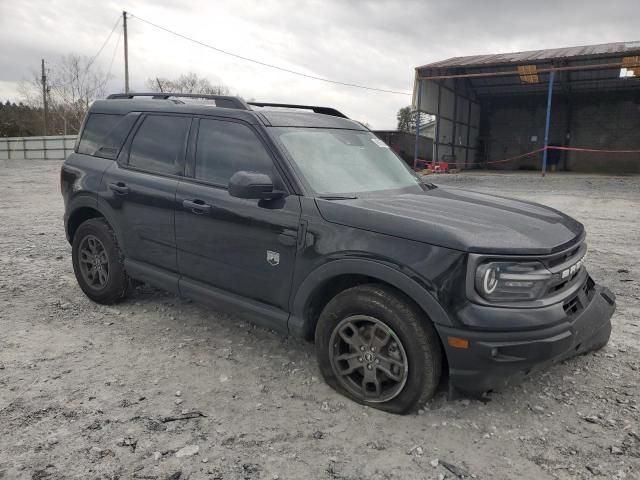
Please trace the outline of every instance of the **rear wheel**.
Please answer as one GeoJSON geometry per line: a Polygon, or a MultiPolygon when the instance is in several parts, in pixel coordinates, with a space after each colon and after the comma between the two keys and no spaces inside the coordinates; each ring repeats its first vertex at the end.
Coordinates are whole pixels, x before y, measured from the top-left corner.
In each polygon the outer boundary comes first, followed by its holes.
{"type": "Polygon", "coordinates": [[[400,293],[384,285],[368,284],[351,288],[339,294],[327,304],[320,317],[316,330],[316,347],[320,369],[327,383],[339,392],[360,403],[394,413],[406,413],[416,409],[433,396],[440,380],[442,355],[437,335],[430,321],[418,307],[400,293]]]}
{"type": "Polygon", "coordinates": [[[87,296],[98,303],[111,304],[123,299],[127,294],[129,282],[124,269],[123,256],[118,245],[115,234],[109,224],[102,218],[95,218],[86,221],[81,224],[75,233],[72,246],[72,257],[74,272],[80,287],[87,296]]]}

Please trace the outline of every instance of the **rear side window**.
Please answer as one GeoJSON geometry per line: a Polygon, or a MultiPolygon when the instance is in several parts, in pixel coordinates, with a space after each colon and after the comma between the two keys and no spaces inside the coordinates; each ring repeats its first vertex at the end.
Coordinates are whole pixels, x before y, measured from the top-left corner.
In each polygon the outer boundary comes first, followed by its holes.
{"type": "Polygon", "coordinates": [[[186,144],[186,139],[191,120],[189,117],[149,115],[144,120],[134,137],[131,146],[129,158],[129,165],[134,167],[159,173],[178,175],[182,173],[181,161],[186,144]]]}
{"type": "Polygon", "coordinates": [[[247,126],[234,122],[200,119],[195,158],[195,178],[217,184],[226,185],[233,174],[242,170],[269,174],[274,180],[276,175],[272,160],[264,146],[254,132],[247,126]]]}
{"type": "Polygon", "coordinates": [[[80,141],[78,145],[78,153],[92,155],[102,146],[106,137],[116,125],[122,117],[122,115],[106,114],[98,114],[94,113],[89,115],[84,127],[80,141]]]}

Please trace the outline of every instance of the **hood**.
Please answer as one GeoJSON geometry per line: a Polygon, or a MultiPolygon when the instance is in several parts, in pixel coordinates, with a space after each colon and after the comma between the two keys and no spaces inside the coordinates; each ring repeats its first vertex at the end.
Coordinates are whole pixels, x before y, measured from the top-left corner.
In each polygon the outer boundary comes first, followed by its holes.
{"type": "Polygon", "coordinates": [[[407,194],[375,195],[356,199],[338,200],[315,199],[322,217],[327,221],[352,227],[469,252],[499,254],[548,254],[567,248],[584,235],[584,228],[581,223],[554,209],[538,204],[449,187],[439,187],[424,192],[407,194]]]}

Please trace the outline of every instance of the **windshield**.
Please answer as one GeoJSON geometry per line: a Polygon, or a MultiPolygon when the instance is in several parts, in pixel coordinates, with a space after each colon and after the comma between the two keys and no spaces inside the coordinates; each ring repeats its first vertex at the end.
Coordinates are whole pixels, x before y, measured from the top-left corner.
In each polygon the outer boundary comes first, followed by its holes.
{"type": "Polygon", "coordinates": [[[387,145],[370,132],[349,130],[308,128],[281,128],[276,135],[286,149],[313,190],[320,196],[354,195],[359,193],[386,190],[393,190],[410,188],[422,190],[419,178],[411,172],[404,162],[390,150],[387,145]]]}

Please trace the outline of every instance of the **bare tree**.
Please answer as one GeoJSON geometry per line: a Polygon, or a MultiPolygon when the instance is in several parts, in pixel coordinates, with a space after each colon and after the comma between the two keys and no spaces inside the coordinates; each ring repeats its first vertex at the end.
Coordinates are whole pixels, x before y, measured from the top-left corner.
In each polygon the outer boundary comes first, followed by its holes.
{"type": "Polygon", "coordinates": [[[146,83],[147,88],[154,92],[192,93],[202,94],[223,95],[230,95],[230,89],[224,85],[213,85],[208,78],[200,77],[195,73],[190,72],[182,75],[175,79],[159,78],[148,79],[146,83]]]}
{"type": "MultiPolygon", "coordinates": [[[[62,57],[57,63],[49,64],[47,73],[48,81],[48,101],[50,114],[51,132],[62,133],[75,133],[79,130],[85,115],[90,105],[95,99],[104,98],[106,91],[106,84],[110,77],[97,67],[89,57],[74,54],[70,54],[62,57]]],[[[36,108],[42,108],[42,87],[39,73],[33,72],[31,80],[20,82],[20,92],[24,103],[36,108]]]]}

